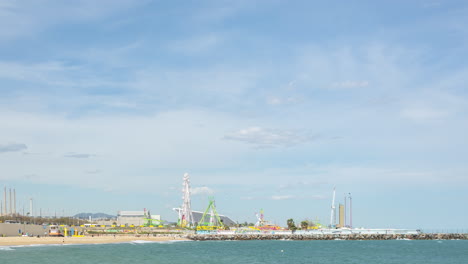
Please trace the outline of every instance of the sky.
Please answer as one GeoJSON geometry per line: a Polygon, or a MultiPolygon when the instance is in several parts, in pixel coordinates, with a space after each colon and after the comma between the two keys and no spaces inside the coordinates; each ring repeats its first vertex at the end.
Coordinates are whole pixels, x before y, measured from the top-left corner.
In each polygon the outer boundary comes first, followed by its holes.
{"type": "Polygon", "coordinates": [[[351,194],[354,227],[444,229],[467,228],[468,176],[468,3],[464,1],[384,1],[180,0],[168,1],[146,0],[72,0],[0,0],[0,187],[16,188],[18,211],[29,212],[29,198],[34,200],[33,215],[71,215],[81,212],[102,212],[116,215],[118,210],[149,210],[166,220],[175,221],[178,215],[171,209],[182,204],[182,177],[187,172],[191,176],[193,210],[205,211],[209,195],[215,198],[218,212],[241,222],[256,222],[255,213],[263,209],[266,220],[284,226],[290,217],[297,222],[307,219],[329,224],[333,187],[337,189],[336,206],[351,194]]]}

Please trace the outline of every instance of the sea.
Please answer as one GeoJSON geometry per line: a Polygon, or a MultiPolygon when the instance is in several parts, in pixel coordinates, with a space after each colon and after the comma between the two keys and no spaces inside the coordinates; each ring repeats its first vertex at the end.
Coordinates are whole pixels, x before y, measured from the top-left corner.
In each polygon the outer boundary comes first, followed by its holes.
{"type": "Polygon", "coordinates": [[[322,241],[283,241],[279,240],[271,241],[185,241],[149,242],[137,240],[129,243],[113,244],[63,245],[47,245],[0,247],[0,264],[7,264],[51,264],[60,263],[73,264],[78,263],[95,264],[118,264],[122,263],[139,264],[166,264],[175,263],[194,264],[227,263],[231,264],[278,263],[317,263],[321,264],[338,263],[354,263],[365,264],[374,263],[385,264],[389,263],[452,264],[468,264],[468,240],[434,240],[428,241],[402,240],[380,241],[350,241],[344,240],[322,241]]]}

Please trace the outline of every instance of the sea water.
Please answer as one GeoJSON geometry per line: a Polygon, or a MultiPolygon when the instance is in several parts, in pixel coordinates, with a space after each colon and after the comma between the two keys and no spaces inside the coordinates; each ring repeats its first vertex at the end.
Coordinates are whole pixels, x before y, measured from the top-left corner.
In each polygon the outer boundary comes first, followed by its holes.
{"type": "Polygon", "coordinates": [[[464,264],[468,263],[468,240],[442,240],[420,241],[395,240],[389,241],[342,241],[195,241],[173,242],[151,242],[135,241],[130,243],[112,244],[20,246],[14,247],[0,247],[0,264],[46,264],[64,263],[71,264],[79,263],[94,264],[118,264],[122,263],[139,264],[159,264],[177,263],[192,264],[227,263],[231,264],[264,263],[317,263],[321,264],[336,263],[379,263],[383,264],[392,263],[407,263],[436,264],[457,263],[464,264]]]}

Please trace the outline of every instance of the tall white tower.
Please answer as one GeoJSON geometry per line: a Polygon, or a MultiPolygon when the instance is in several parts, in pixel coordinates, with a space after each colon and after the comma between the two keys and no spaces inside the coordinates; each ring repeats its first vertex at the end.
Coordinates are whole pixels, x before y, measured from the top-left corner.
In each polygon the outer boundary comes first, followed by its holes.
{"type": "Polygon", "coordinates": [[[13,213],[15,216],[17,212],[16,211],[16,189],[13,189],[13,213]]]}
{"type": "Polygon", "coordinates": [[[183,202],[181,210],[179,212],[179,225],[183,227],[193,227],[194,225],[194,221],[192,212],[191,208],[190,187],[190,178],[188,173],[185,173],[183,179],[183,190],[182,188],[183,196],[183,202]]]}
{"type": "Polygon", "coordinates": [[[333,196],[331,208],[331,214],[330,223],[330,227],[332,228],[336,226],[335,215],[335,198],[336,190],[335,192],[336,187],[334,187],[333,192],[333,196]]]}
{"type": "Polygon", "coordinates": [[[33,210],[33,200],[34,199],[30,198],[30,206],[29,215],[30,217],[34,217],[33,210]]]}
{"type": "Polygon", "coordinates": [[[4,200],[3,215],[7,216],[6,215],[8,214],[7,207],[7,190],[5,185],[4,190],[4,200]]]}
{"type": "Polygon", "coordinates": [[[10,213],[8,213],[12,216],[13,215],[12,200],[12,192],[10,187],[9,190],[9,207],[10,213]]]}

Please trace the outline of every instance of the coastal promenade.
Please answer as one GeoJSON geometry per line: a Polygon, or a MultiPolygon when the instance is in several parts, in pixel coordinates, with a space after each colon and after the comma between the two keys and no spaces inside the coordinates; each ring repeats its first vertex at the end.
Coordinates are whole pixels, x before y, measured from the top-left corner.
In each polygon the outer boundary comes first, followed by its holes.
{"type": "Polygon", "coordinates": [[[44,245],[53,244],[57,245],[72,244],[104,244],[119,243],[144,242],[194,241],[229,240],[243,241],[244,240],[468,240],[468,234],[438,234],[423,233],[419,234],[405,234],[407,235],[397,234],[386,235],[380,234],[348,234],[322,235],[312,234],[314,235],[300,234],[172,234],[151,236],[145,235],[103,235],[99,236],[93,235],[89,235],[81,237],[0,237],[0,246],[40,245],[44,245]]]}

